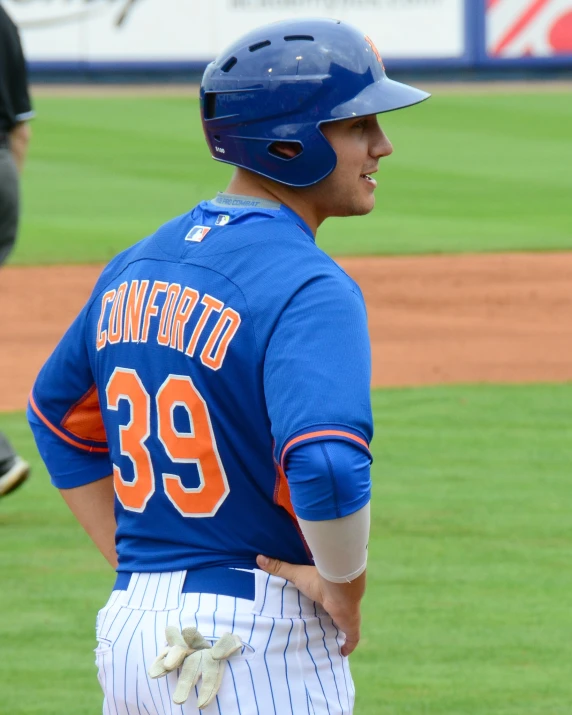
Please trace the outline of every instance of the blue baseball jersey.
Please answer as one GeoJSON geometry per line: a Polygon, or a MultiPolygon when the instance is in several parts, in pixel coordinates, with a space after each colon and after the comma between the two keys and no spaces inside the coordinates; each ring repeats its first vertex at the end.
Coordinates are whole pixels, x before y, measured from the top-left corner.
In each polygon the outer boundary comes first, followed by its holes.
{"type": "Polygon", "coordinates": [[[373,431],[370,401],[370,352],[365,305],[358,285],[318,247],[308,226],[290,208],[264,200],[221,194],[159,228],[155,233],[117,256],[103,271],[90,298],[41,371],[31,393],[28,415],[40,451],[57,488],[74,488],[112,474],[116,493],[117,547],[120,571],[172,571],[220,565],[252,568],[259,552],[299,564],[313,563],[297,524],[291,501],[298,502],[305,518],[328,519],[353,513],[369,501],[369,472],[349,488],[332,489],[332,496],[313,501],[313,485],[309,480],[292,501],[285,469],[289,452],[305,445],[331,440],[351,445],[369,466],[369,444],[373,431]]]}

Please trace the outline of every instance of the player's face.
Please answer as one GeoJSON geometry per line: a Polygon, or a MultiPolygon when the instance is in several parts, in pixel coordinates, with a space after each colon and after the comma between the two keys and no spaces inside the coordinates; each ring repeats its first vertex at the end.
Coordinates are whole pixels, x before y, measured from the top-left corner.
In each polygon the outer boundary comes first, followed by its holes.
{"type": "Polygon", "coordinates": [[[378,123],[376,115],[322,124],[321,130],[336,152],[337,162],[335,169],[328,177],[316,186],[322,204],[321,208],[324,216],[344,216],[363,215],[371,212],[375,204],[374,194],[377,184],[372,176],[378,169],[378,162],[381,157],[389,156],[393,151],[392,145],[378,123]]]}

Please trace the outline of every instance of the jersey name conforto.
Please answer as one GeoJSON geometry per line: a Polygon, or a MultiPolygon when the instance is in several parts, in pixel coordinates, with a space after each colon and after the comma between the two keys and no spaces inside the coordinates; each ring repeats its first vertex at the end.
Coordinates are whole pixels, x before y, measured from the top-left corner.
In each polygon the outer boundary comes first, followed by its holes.
{"type": "Polygon", "coordinates": [[[193,359],[199,341],[211,318],[218,316],[216,323],[209,329],[207,338],[200,353],[201,363],[213,370],[217,370],[222,366],[230,343],[242,322],[239,313],[207,293],[201,296],[194,288],[176,283],[135,279],[108,290],[102,295],[100,313],[97,327],[96,346],[98,351],[109,345],[124,343],[144,343],[155,339],[158,345],[178,350],[193,359]]]}

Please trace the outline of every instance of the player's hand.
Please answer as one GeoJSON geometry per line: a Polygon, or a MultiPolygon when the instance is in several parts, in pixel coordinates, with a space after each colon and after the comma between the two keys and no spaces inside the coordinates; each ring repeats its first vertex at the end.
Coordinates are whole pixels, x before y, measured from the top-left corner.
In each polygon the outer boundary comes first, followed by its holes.
{"type": "Polygon", "coordinates": [[[294,584],[302,594],[321,605],[333,619],[339,629],[345,633],[346,639],[341,651],[343,656],[347,656],[354,651],[360,641],[360,632],[361,616],[359,603],[361,596],[357,599],[345,597],[344,589],[351,584],[335,584],[325,581],[320,575],[315,566],[297,565],[259,555],[257,559],[257,564],[260,569],[270,574],[284,578],[294,584]]]}
{"type": "Polygon", "coordinates": [[[322,580],[315,566],[297,565],[259,555],[256,560],[259,568],[270,574],[281,577],[290,581],[296,586],[296,588],[311,600],[323,604],[324,596],[322,589],[322,580]]]}

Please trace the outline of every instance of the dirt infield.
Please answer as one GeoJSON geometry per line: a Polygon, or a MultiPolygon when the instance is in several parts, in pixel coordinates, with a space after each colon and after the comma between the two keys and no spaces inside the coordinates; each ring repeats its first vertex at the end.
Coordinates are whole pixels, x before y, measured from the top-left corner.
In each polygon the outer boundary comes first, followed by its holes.
{"type": "MultiPolygon", "coordinates": [[[[447,383],[559,381],[572,380],[572,253],[555,254],[510,254],[446,257],[350,258],[340,260],[341,265],[361,284],[368,307],[373,353],[373,386],[409,386],[447,383]]],[[[7,267],[0,273],[0,302],[3,308],[0,320],[1,343],[0,348],[0,410],[18,410],[24,407],[34,376],[89,294],[100,270],[97,266],[44,267],[7,267]]]]}

